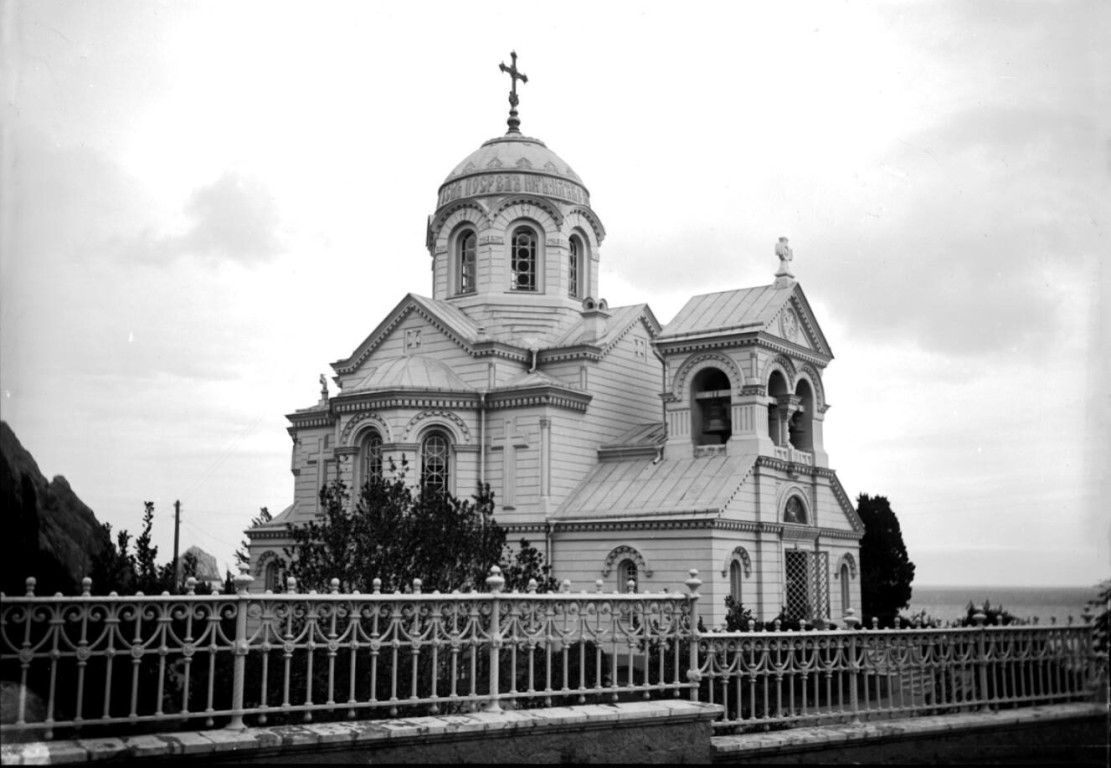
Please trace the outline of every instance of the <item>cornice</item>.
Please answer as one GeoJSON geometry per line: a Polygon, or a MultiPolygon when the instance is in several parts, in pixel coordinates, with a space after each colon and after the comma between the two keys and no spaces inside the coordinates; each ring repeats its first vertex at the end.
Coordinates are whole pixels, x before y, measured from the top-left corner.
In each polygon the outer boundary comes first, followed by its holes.
{"type": "Polygon", "coordinates": [[[336,414],[352,413],[372,407],[376,409],[416,407],[425,408],[470,409],[477,407],[480,397],[479,392],[464,392],[444,390],[413,391],[398,388],[368,392],[354,392],[333,396],[332,407],[336,414]]]}
{"type": "Polygon", "coordinates": [[[694,520],[678,520],[674,519],[658,520],[637,520],[557,521],[553,522],[553,532],[579,532],[629,530],[693,530],[714,528],[714,519],[701,518],[694,520]]]}
{"type": "Polygon", "coordinates": [[[778,353],[787,355],[797,360],[803,361],[824,369],[833,358],[827,354],[814,351],[788,341],[764,331],[760,331],[757,337],[757,343],[761,346],[778,353]]]}
{"type": "Polygon", "coordinates": [[[590,394],[548,385],[548,386],[514,390],[499,389],[487,393],[486,405],[489,410],[497,410],[536,406],[552,406],[581,412],[585,412],[593,398],[590,394]]]}
{"type": "Polygon", "coordinates": [[[327,426],[333,426],[336,422],[336,415],[330,410],[316,410],[305,412],[295,412],[291,414],[287,414],[286,417],[293,425],[299,428],[305,428],[327,426]]]}

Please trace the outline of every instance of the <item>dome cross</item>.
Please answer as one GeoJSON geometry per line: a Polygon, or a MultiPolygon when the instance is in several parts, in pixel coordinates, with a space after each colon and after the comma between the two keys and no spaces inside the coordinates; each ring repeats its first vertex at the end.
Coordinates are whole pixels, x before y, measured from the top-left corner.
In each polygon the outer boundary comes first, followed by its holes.
{"type": "Polygon", "coordinates": [[[510,111],[510,115],[507,121],[509,128],[508,134],[516,133],[520,133],[519,128],[520,122],[516,108],[519,102],[516,90],[516,84],[519,79],[522,83],[528,83],[528,77],[523,73],[518,71],[516,63],[517,55],[515,51],[511,51],[511,65],[507,67],[502,61],[499,66],[501,71],[509,74],[511,78],[511,90],[509,95],[510,111]]]}

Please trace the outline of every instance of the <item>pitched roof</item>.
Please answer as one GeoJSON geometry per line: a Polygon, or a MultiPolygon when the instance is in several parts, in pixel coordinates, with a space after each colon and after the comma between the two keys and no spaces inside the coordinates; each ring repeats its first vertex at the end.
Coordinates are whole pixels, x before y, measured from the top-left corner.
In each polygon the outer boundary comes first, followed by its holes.
{"type": "Polygon", "coordinates": [[[600,339],[593,339],[588,336],[586,319],[579,319],[551,346],[555,348],[564,348],[587,344],[600,347],[607,352],[635,323],[643,318],[653,334],[658,333],[660,325],[648,305],[643,303],[608,309],[610,316],[606,321],[604,333],[600,339]]]}
{"type": "Polygon", "coordinates": [[[674,319],[655,337],[658,343],[736,334],[768,332],[777,336],[781,335],[775,328],[776,321],[786,305],[793,304],[814,351],[823,357],[832,359],[832,352],[800,285],[792,282],[788,287],[778,288],[770,285],[705,294],[691,297],[674,319]]]}
{"type": "Polygon", "coordinates": [[[632,460],[599,462],[587,477],[561,506],[555,516],[559,520],[572,519],[677,514],[697,516],[718,516],[725,509],[743,484],[755,461],[752,455],[736,457],[720,454],[700,457],[665,458],[657,462],[646,458],[632,460]]]}
{"type": "Polygon", "coordinates": [[[792,291],[769,286],[764,286],[699,295],[690,298],[674,319],[660,332],[660,339],[704,333],[710,331],[761,329],[768,325],[791,295],[792,291]]]}

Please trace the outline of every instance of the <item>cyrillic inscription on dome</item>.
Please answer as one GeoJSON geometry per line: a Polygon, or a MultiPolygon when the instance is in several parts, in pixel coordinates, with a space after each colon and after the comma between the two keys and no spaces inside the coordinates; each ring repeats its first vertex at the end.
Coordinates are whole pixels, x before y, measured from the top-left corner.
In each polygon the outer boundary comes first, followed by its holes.
{"type": "Polygon", "coordinates": [[[589,197],[583,188],[569,181],[526,173],[504,173],[502,174],[485,174],[447,183],[440,189],[438,207],[460,198],[503,193],[523,193],[555,198],[578,204],[589,205],[589,197]]]}

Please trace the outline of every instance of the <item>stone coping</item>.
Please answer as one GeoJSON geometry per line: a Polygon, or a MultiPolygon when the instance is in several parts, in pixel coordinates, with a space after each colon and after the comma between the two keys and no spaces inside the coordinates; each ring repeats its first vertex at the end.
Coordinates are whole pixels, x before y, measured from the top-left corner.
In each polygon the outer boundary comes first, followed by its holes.
{"type": "Polygon", "coordinates": [[[714,736],[713,751],[716,758],[729,755],[732,760],[747,755],[753,758],[765,752],[803,751],[830,746],[843,746],[873,741],[892,741],[934,737],[953,732],[1018,728],[1060,721],[1110,716],[1107,705],[1099,703],[1069,703],[1009,710],[926,716],[903,719],[794,728],[780,731],[714,736]]]}
{"type": "Polygon", "coordinates": [[[260,727],[232,730],[187,731],[161,734],[0,745],[0,761],[4,765],[60,764],[109,759],[121,760],[173,758],[239,750],[280,750],[290,748],[302,749],[316,747],[339,748],[360,744],[372,749],[374,742],[396,746],[408,739],[469,738],[520,735],[542,731],[553,732],[568,729],[628,727],[666,721],[670,724],[713,720],[723,712],[720,706],[676,699],[599,705],[590,705],[458,715],[432,716],[387,720],[337,722],[292,726],[260,727]]]}

